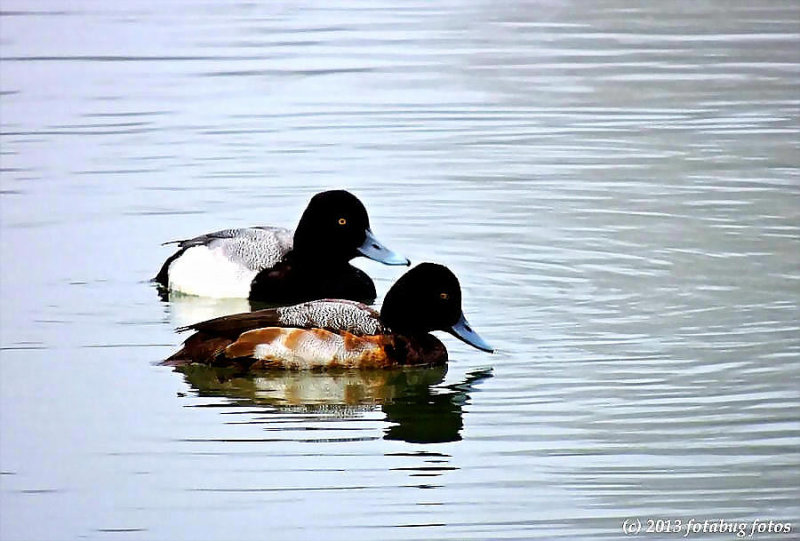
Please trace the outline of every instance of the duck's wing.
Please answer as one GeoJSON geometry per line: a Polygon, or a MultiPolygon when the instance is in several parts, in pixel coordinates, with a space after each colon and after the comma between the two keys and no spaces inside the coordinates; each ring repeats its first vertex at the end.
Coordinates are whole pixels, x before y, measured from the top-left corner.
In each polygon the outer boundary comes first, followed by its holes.
{"type": "Polygon", "coordinates": [[[201,235],[193,238],[169,241],[163,245],[177,244],[179,250],[167,259],[155,278],[156,281],[166,286],[169,280],[168,274],[170,265],[188,250],[197,247],[204,247],[210,250],[221,251],[224,257],[237,264],[249,270],[257,272],[263,269],[271,267],[281,260],[285,254],[291,250],[293,242],[293,232],[285,228],[265,226],[256,226],[247,228],[227,229],[201,235]]]}
{"type": "Polygon", "coordinates": [[[214,336],[235,338],[244,332],[258,328],[279,326],[279,317],[275,308],[266,309],[223,316],[178,328],[177,331],[181,332],[193,330],[208,336],[214,336]]]}
{"type": "Polygon", "coordinates": [[[336,332],[345,331],[358,336],[382,334],[386,330],[380,321],[378,312],[364,304],[348,300],[332,299],[324,299],[283,307],[273,308],[225,316],[197,323],[177,329],[181,331],[194,330],[210,336],[221,336],[235,338],[243,333],[254,329],[270,327],[297,328],[318,328],[336,332]]]}

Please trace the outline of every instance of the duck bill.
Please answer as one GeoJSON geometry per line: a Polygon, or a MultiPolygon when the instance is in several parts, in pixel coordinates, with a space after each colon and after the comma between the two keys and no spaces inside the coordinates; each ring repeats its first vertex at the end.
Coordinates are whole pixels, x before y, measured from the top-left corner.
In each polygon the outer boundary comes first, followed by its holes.
{"type": "Polygon", "coordinates": [[[369,228],[367,229],[365,239],[361,246],[356,249],[358,253],[370,259],[389,265],[398,265],[409,266],[410,262],[407,258],[403,257],[384,246],[374,235],[369,228]]]}
{"type": "Polygon", "coordinates": [[[459,321],[448,330],[449,333],[466,343],[478,349],[491,353],[494,351],[492,347],[479,336],[472,328],[462,313],[459,320],[459,321]]]}

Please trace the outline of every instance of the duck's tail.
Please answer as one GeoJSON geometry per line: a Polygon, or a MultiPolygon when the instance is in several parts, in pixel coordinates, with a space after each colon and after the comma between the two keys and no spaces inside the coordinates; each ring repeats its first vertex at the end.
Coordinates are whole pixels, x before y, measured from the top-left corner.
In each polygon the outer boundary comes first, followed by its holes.
{"type": "Polygon", "coordinates": [[[182,366],[193,363],[212,364],[224,352],[225,348],[233,342],[231,339],[217,336],[211,336],[198,332],[189,337],[184,343],[182,348],[159,364],[169,366],[182,366]]]}
{"type": "Polygon", "coordinates": [[[181,248],[166,260],[160,269],[158,273],[152,280],[166,288],[168,287],[169,283],[169,268],[172,263],[186,251],[186,248],[181,248]]]}

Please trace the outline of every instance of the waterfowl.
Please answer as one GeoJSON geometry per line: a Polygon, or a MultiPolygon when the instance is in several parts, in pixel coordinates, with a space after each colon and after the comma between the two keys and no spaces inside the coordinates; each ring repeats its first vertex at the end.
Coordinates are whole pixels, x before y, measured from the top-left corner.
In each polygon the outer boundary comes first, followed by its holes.
{"type": "Polygon", "coordinates": [[[165,261],[154,280],[169,291],[193,295],[222,298],[243,298],[276,304],[294,303],[328,297],[373,302],[376,295],[374,284],[368,275],[348,262],[360,255],[390,265],[410,265],[409,260],[393,252],[376,239],[371,230],[367,211],[359,199],[343,189],[318,193],[311,199],[294,232],[284,228],[263,226],[223,230],[184,240],[172,241],[165,244],[177,244],[179,249],[165,261]]]}
{"type": "Polygon", "coordinates": [[[404,274],[390,289],[379,312],[361,303],[340,299],[325,299],[287,306],[225,316],[198,323],[180,329],[197,331],[184,342],[180,350],[165,360],[163,364],[177,366],[199,363],[215,366],[233,366],[243,370],[273,368],[296,369],[390,367],[408,365],[441,365],[447,361],[447,349],[430,331],[444,331],[483,351],[492,352],[492,348],[472,329],[462,312],[460,285],[455,275],[443,265],[422,263],[404,274]]]}

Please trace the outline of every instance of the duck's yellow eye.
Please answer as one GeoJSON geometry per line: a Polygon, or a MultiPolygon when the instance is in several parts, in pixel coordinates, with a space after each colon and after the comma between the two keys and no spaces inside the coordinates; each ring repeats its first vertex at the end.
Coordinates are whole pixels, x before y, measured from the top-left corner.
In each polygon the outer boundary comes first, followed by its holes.
{"type": "Polygon", "coordinates": [[[338,223],[340,225],[345,225],[347,222],[346,218],[339,218],[338,223]]]}
{"type": "Polygon", "coordinates": [[[448,300],[449,298],[449,294],[444,292],[440,293],[440,299],[444,300],[448,300]]]}

